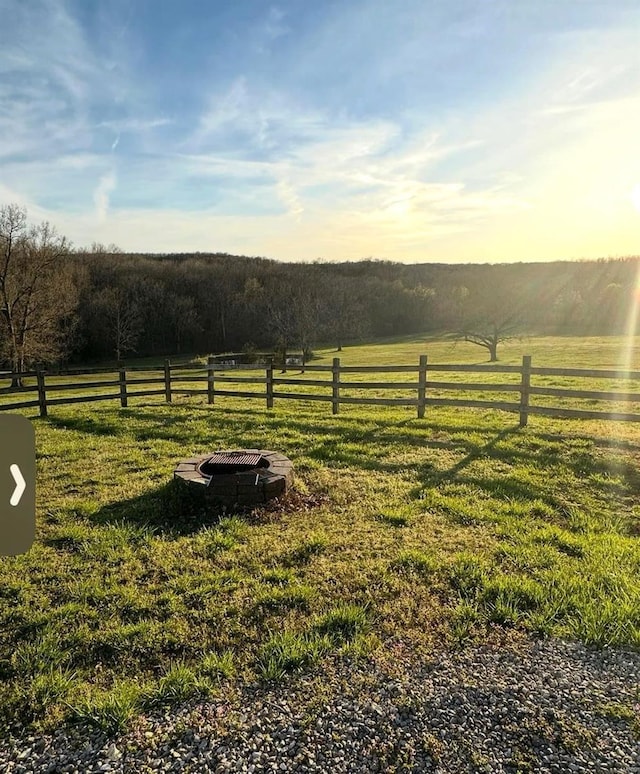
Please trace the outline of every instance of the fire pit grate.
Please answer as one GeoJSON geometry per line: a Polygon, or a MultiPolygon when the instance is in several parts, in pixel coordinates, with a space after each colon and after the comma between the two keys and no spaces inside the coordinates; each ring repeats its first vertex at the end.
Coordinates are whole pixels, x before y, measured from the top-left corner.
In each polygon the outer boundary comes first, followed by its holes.
{"type": "Polygon", "coordinates": [[[258,505],[286,493],[287,489],[293,482],[293,466],[290,460],[280,453],[268,450],[245,449],[219,451],[181,461],[174,472],[174,478],[180,480],[191,488],[203,493],[206,499],[214,503],[232,506],[238,505],[245,506],[258,505]]]}
{"type": "Polygon", "coordinates": [[[218,452],[210,455],[200,463],[199,470],[204,474],[212,477],[212,482],[216,475],[231,475],[250,471],[254,471],[258,468],[263,468],[268,467],[268,462],[260,452],[249,452],[239,451],[237,452],[218,452]]]}
{"type": "Polygon", "coordinates": [[[245,453],[240,452],[222,453],[216,453],[209,457],[208,462],[214,465],[226,466],[236,468],[240,466],[256,467],[261,459],[261,454],[245,453]]]}

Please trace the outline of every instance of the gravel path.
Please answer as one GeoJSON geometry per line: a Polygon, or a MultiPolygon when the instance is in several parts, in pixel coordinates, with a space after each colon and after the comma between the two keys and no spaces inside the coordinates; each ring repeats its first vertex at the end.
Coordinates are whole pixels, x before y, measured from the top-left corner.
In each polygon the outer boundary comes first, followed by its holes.
{"type": "Polygon", "coordinates": [[[575,643],[523,641],[503,648],[480,646],[418,658],[400,644],[390,647],[385,658],[348,663],[338,660],[278,686],[245,686],[229,701],[216,700],[188,704],[173,712],[146,717],[131,731],[110,741],[94,731],[59,732],[51,737],[27,737],[0,742],[0,770],[8,773],[45,772],[265,772],[443,772],[559,772],[624,772],[640,774],[640,653],[608,649],[593,652],[575,643]]]}

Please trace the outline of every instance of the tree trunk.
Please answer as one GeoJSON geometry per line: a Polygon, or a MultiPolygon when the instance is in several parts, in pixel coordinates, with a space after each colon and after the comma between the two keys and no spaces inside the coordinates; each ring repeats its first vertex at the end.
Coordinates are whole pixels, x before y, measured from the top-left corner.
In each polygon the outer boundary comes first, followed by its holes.
{"type": "Polygon", "coordinates": [[[487,346],[489,346],[490,358],[490,362],[498,362],[497,351],[498,342],[492,342],[487,346]]]}
{"type": "Polygon", "coordinates": [[[13,358],[12,367],[13,374],[11,383],[11,387],[15,388],[19,388],[23,386],[23,382],[21,374],[25,371],[24,359],[21,355],[13,358]]]}
{"type": "Polygon", "coordinates": [[[220,310],[220,321],[222,341],[222,350],[225,351],[227,347],[227,334],[226,325],[225,310],[221,305],[220,310]]]}

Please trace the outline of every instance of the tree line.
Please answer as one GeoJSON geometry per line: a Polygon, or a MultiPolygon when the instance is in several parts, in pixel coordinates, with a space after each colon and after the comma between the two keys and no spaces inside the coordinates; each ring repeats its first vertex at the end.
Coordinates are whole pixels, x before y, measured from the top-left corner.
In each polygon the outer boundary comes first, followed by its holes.
{"type": "Polygon", "coordinates": [[[141,356],[166,356],[189,353],[277,351],[303,351],[307,359],[318,344],[340,347],[359,340],[430,332],[462,337],[487,349],[493,360],[500,340],[519,333],[542,334],[604,335],[624,332],[637,292],[640,257],[564,262],[496,264],[406,264],[372,259],[349,262],[283,263],[268,259],[215,253],[149,255],[125,253],[112,245],[75,248],[49,224],[30,225],[25,210],[13,204],[0,207],[0,359],[4,366],[20,372],[36,364],[46,365],[141,356]]]}

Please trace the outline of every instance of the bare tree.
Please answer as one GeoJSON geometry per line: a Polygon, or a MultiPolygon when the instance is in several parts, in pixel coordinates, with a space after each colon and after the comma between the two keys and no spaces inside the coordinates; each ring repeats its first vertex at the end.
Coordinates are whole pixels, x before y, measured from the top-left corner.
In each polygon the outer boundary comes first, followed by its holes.
{"type": "Polygon", "coordinates": [[[95,300],[96,313],[103,322],[104,331],[112,347],[117,360],[121,360],[123,354],[130,352],[135,352],[142,326],[142,322],[137,300],[132,293],[121,287],[109,287],[102,289],[95,300]]]}
{"type": "Polygon", "coordinates": [[[498,347],[500,343],[517,337],[522,326],[522,315],[516,298],[512,295],[501,292],[499,288],[489,288],[475,289],[474,293],[463,286],[452,289],[452,303],[456,306],[458,322],[457,338],[484,348],[489,352],[490,362],[496,362],[498,358],[498,347]]]}
{"type": "Polygon", "coordinates": [[[282,358],[282,372],[285,373],[287,369],[287,354],[296,336],[297,326],[296,311],[288,298],[282,296],[278,298],[271,297],[267,302],[267,311],[269,327],[274,337],[277,349],[282,358]]]}
{"type": "Polygon", "coordinates": [[[166,314],[169,318],[175,344],[176,351],[179,355],[182,352],[185,340],[188,341],[193,338],[194,332],[198,333],[200,329],[194,301],[192,297],[178,294],[168,293],[166,300],[166,314]]]}
{"type": "Polygon", "coordinates": [[[316,343],[322,315],[322,300],[316,283],[310,279],[298,282],[292,294],[291,302],[294,316],[294,338],[296,343],[300,345],[302,351],[303,365],[311,358],[314,344],[316,343]]]}
{"type": "MultiPolygon", "coordinates": [[[[24,372],[29,364],[54,362],[63,356],[70,337],[78,301],[78,294],[72,265],[67,261],[70,247],[66,239],[58,235],[53,227],[45,221],[37,226],[28,227],[26,210],[14,204],[0,207],[0,324],[3,357],[9,362],[14,373],[24,372]]],[[[14,384],[20,385],[20,377],[14,377],[14,384]]]]}
{"type": "Polygon", "coordinates": [[[486,321],[483,323],[479,322],[471,329],[461,331],[465,341],[471,343],[478,345],[487,349],[490,356],[490,362],[495,362],[498,360],[497,351],[499,344],[515,337],[517,330],[517,321],[511,318],[507,318],[499,321],[486,321]]]}
{"type": "Polygon", "coordinates": [[[323,328],[327,335],[335,342],[337,351],[340,352],[345,341],[355,339],[365,334],[367,329],[367,321],[364,305],[359,297],[357,281],[338,276],[333,282],[328,281],[324,292],[325,302],[322,306],[323,328]]]}
{"type": "Polygon", "coordinates": [[[291,347],[298,346],[302,349],[303,365],[311,356],[313,346],[317,338],[321,317],[321,299],[317,286],[311,279],[298,275],[285,282],[280,277],[276,277],[272,285],[261,292],[265,302],[268,325],[282,359],[283,372],[287,371],[287,354],[291,347]]]}

